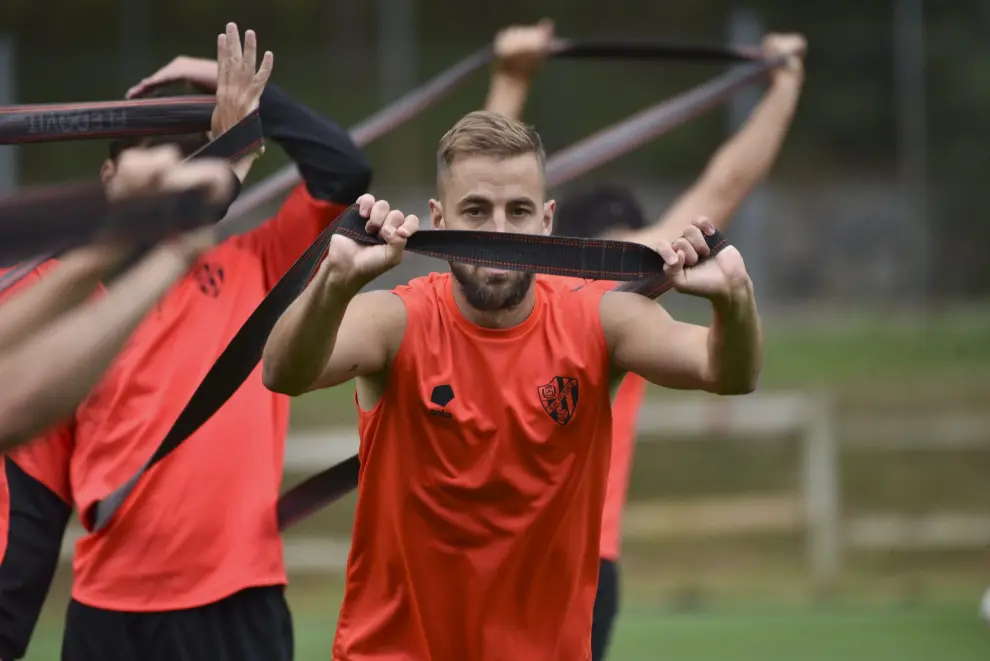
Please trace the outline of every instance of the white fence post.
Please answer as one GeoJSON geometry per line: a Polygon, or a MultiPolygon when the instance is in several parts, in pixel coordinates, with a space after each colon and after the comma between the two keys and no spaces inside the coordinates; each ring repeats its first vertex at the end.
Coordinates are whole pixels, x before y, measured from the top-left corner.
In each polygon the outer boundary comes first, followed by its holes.
{"type": "Polygon", "coordinates": [[[807,546],[808,558],[816,588],[826,590],[832,587],[840,574],[842,549],[841,528],[840,478],[838,460],[838,448],[833,421],[831,403],[827,397],[806,400],[804,416],[806,421],[803,452],[803,484],[807,521],[807,546]]]}

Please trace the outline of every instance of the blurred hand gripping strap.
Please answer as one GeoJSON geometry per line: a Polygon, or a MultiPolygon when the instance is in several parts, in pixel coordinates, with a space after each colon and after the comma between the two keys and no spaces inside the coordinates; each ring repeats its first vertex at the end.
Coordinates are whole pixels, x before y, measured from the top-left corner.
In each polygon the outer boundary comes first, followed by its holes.
{"type": "Polygon", "coordinates": [[[42,254],[59,252],[96,241],[154,242],[172,234],[184,232],[213,221],[220,210],[210,199],[210,191],[200,188],[137,195],[114,201],[108,199],[101,184],[45,187],[0,199],[0,263],[10,264],[42,254]]]}

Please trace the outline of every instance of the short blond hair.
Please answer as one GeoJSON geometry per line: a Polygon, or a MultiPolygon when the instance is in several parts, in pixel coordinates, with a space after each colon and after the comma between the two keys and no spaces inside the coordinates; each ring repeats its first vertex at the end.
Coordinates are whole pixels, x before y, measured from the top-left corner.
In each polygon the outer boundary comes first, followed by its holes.
{"type": "Polygon", "coordinates": [[[488,111],[475,111],[464,116],[440,138],[437,153],[437,176],[438,188],[442,188],[443,179],[456,159],[465,156],[484,156],[498,159],[509,158],[531,153],[535,155],[542,171],[545,161],[545,153],[541,138],[534,128],[522,122],[488,111]]]}

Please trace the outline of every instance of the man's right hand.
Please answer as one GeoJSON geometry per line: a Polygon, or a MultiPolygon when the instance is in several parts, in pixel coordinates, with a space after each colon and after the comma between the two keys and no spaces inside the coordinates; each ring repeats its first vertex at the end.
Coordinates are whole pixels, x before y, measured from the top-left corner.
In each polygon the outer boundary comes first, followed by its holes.
{"type": "MultiPolygon", "coordinates": [[[[178,191],[201,187],[207,190],[212,201],[219,203],[228,199],[233,192],[229,165],[221,159],[204,158],[191,161],[182,161],[178,148],[173,145],[163,145],[158,147],[126,150],[121,154],[116,175],[107,187],[107,195],[112,199],[120,199],[131,196],[166,191],[178,191]]],[[[217,240],[213,226],[194,229],[171,241],[191,263],[200,254],[216,245],[217,240]]],[[[119,251],[122,246],[108,246],[110,250],[119,251]]]]}
{"type": "Polygon", "coordinates": [[[535,25],[523,26],[511,26],[502,30],[496,35],[493,46],[498,68],[505,73],[522,78],[532,78],[548,55],[550,46],[553,42],[555,26],[551,19],[544,19],[535,25]]]}
{"type": "Polygon", "coordinates": [[[766,57],[770,58],[778,56],[785,56],[785,65],[774,72],[775,79],[781,76],[803,75],[803,60],[807,51],[807,42],[803,35],[795,34],[768,34],[763,41],[763,50],[766,57]]]}
{"type": "Polygon", "coordinates": [[[342,235],[332,236],[326,257],[320,267],[325,282],[334,294],[355,295],[366,285],[382,274],[401,263],[407,239],[418,231],[420,222],[416,215],[407,216],[397,209],[393,210],[385,200],[376,200],[371,194],[366,194],[357,199],[360,216],[367,219],[365,229],[368,234],[380,237],[385,245],[363,245],[342,235]]]}
{"type": "Polygon", "coordinates": [[[261,64],[256,73],[257,55],[257,39],[253,30],[247,30],[244,36],[244,46],[242,51],[239,32],[235,23],[229,23],[224,34],[219,35],[217,43],[217,60],[179,56],[128,90],[126,98],[138,97],[157,87],[181,81],[185,81],[206,91],[216,93],[217,105],[210,128],[214,136],[220,135],[257,108],[273,67],[273,54],[269,51],[265,52],[261,64]]]}
{"type": "Polygon", "coordinates": [[[230,129],[245,117],[258,108],[261,96],[272,72],[273,62],[273,54],[269,51],[265,52],[261,64],[257,69],[257,39],[253,30],[246,30],[243,51],[237,25],[232,22],[227,24],[225,34],[218,35],[217,46],[217,57],[218,73],[216,93],[216,105],[212,119],[211,128],[214,138],[230,129]]]}
{"type": "Polygon", "coordinates": [[[221,159],[206,158],[183,162],[178,148],[174,145],[163,145],[155,147],[125,150],[121,155],[117,167],[117,172],[106,188],[109,199],[119,199],[136,195],[167,191],[178,191],[201,186],[207,189],[212,201],[219,202],[228,198],[232,192],[229,166],[221,159]]]}

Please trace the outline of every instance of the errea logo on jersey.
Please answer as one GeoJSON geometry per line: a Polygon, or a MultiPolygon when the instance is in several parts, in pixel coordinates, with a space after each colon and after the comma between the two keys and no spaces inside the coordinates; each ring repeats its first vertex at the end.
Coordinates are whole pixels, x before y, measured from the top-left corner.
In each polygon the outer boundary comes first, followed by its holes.
{"type": "Polygon", "coordinates": [[[452,415],[444,409],[454,398],[454,392],[450,385],[444,384],[435,387],[432,392],[430,400],[432,404],[441,408],[430,410],[430,415],[447,418],[452,418],[452,415]]]}

